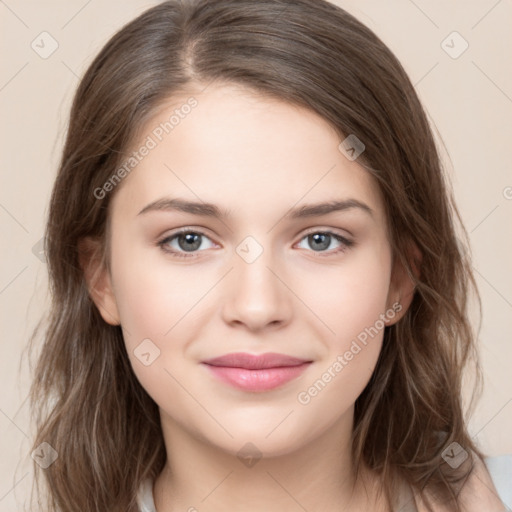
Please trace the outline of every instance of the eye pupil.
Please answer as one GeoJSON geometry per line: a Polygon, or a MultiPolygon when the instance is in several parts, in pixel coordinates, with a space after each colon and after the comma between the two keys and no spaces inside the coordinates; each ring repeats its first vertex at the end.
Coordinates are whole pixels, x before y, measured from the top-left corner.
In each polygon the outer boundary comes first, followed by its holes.
{"type": "Polygon", "coordinates": [[[194,233],[186,233],[178,236],[178,245],[181,247],[179,248],[189,252],[197,249],[201,246],[200,239],[201,235],[194,233]],[[186,243],[182,245],[181,241],[185,238],[186,243]]]}
{"type": "Polygon", "coordinates": [[[325,249],[329,247],[330,239],[330,235],[329,235],[325,233],[316,233],[314,234],[309,236],[310,241],[313,241],[312,246],[314,248],[316,243],[317,244],[317,248],[321,249],[325,249]],[[319,247],[318,245],[319,243],[320,245],[319,247]]]}

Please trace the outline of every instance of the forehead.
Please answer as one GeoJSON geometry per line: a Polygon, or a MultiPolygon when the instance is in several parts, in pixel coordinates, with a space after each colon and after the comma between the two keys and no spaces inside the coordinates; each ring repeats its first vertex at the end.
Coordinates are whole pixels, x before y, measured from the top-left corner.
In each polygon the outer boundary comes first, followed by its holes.
{"type": "Polygon", "coordinates": [[[382,213],[382,203],[379,189],[370,174],[356,160],[350,161],[339,148],[342,139],[327,121],[312,111],[232,85],[210,85],[202,92],[198,90],[175,97],[161,105],[158,110],[140,129],[135,143],[131,145],[128,156],[146,146],[150,148],[123,181],[114,198],[125,214],[135,215],[148,204],[165,196],[186,198],[198,202],[211,202],[231,211],[260,216],[265,212],[281,213],[297,204],[352,198],[368,203],[378,213],[382,213]]]}

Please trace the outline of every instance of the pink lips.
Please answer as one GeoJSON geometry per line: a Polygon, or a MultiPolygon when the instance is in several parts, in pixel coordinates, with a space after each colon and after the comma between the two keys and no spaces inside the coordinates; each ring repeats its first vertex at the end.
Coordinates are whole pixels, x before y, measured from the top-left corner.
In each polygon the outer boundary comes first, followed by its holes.
{"type": "Polygon", "coordinates": [[[297,358],[281,354],[269,353],[255,356],[247,353],[234,353],[203,361],[210,371],[223,381],[246,391],[265,391],[273,389],[299,376],[309,365],[312,361],[297,358]]]}

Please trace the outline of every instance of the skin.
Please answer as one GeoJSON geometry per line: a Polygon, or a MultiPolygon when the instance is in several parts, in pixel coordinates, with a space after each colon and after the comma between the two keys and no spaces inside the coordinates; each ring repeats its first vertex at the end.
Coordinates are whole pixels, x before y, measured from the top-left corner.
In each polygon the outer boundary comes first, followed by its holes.
{"type": "MultiPolygon", "coordinates": [[[[370,379],[382,346],[382,328],[307,405],[298,402],[298,393],[307,390],[349,348],[354,339],[399,300],[402,308],[386,325],[399,321],[412,300],[413,285],[402,269],[393,263],[381,193],[369,174],[356,161],[350,161],[338,149],[341,139],[327,122],[313,112],[230,85],[210,85],[204,92],[193,90],[198,104],[125,178],[113,196],[110,210],[111,234],[111,275],[103,269],[90,291],[106,323],[122,325],[127,352],[137,378],[159,407],[167,454],[166,468],[156,480],[153,491],[157,512],[191,511],[214,512],[229,509],[250,512],[344,510],[388,510],[377,494],[377,478],[365,469],[361,480],[354,481],[350,451],[354,403],[370,379]],[[301,376],[272,391],[252,393],[233,388],[213,377],[200,361],[232,352],[277,352],[314,361],[301,376]],[[165,197],[212,203],[231,212],[230,218],[220,219],[169,210],[141,212],[148,204],[165,197]],[[357,199],[372,209],[372,214],[354,207],[312,218],[290,220],[284,217],[293,207],[337,199],[357,199]],[[191,257],[173,257],[157,243],[175,233],[180,227],[204,234],[200,248],[188,254],[176,238],[166,247],[191,257]],[[307,235],[328,230],[355,242],[336,253],[343,244],[332,238],[327,249],[317,248],[307,235]],[[253,237],[263,252],[250,264],[236,252],[247,235],[253,237]],[[148,367],[133,353],[145,338],[161,351],[148,367]],[[248,468],[236,455],[249,442],[257,448],[256,463],[248,468]]],[[[135,148],[191,94],[170,100],[142,129],[135,148]]]]}

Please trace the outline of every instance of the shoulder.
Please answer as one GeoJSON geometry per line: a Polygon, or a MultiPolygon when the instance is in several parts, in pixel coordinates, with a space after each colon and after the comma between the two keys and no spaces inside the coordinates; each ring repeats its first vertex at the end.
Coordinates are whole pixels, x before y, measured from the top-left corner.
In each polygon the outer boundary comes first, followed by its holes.
{"type": "MultiPolygon", "coordinates": [[[[474,457],[474,469],[468,478],[461,491],[461,507],[464,512],[479,512],[483,510],[491,512],[500,512],[506,510],[503,499],[507,499],[506,493],[510,492],[512,484],[511,476],[512,474],[512,457],[506,455],[501,457],[486,457],[483,461],[477,457],[474,457]]],[[[510,506],[510,493],[508,499],[508,506],[510,506]]]]}
{"type": "MultiPolygon", "coordinates": [[[[461,512],[504,512],[510,510],[512,506],[512,454],[493,457],[487,457],[482,461],[479,457],[473,456],[474,468],[460,489],[459,500],[461,512]]],[[[448,512],[447,506],[437,502],[435,510],[439,512],[448,512]]],[[[422,512],[428,510],[421,499],[417,511],[422,512]]]]}
{"type": "Polygon", "coordinates": [[[156,510],[153,498],[153,480],[147,477],[141,484],[138,490],[137,495],[137,504],[141,512],[156,512],[156,510]]]}
{"type": "Polygon", "coordinates": [[[507,507],[512,509],[512,454],[499,455],[501,456],[488,457],[484,459],[485,465],[500,499],[507,507]]]}

